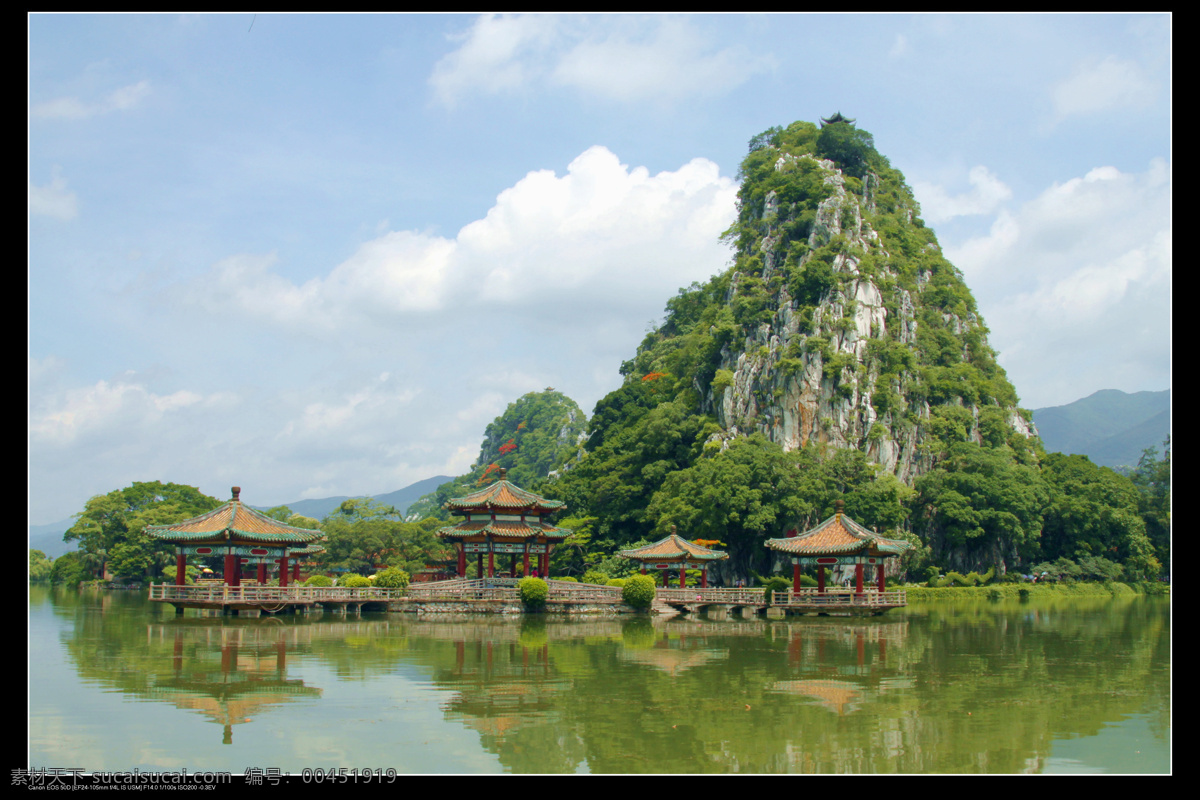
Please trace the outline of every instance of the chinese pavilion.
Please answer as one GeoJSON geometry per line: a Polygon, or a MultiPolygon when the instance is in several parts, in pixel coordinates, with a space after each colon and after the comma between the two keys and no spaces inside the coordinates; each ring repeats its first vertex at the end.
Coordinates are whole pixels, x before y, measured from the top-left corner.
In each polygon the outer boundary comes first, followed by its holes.
{"type": "Polygon", "coordinates": [[[679,588],[686,587],[686,569],[701,569],[701,588],[707,588],[708,567],[710,563],[728,558],[728,554],[706,548],[680,537],[676,532],[676,527],[672,526],[670,535],[649,545],[631,550],[618,551],[620,556],[643,563],[641,573],[646,574],[647,568],[662,570],[664,587],[669,586],[668,570],[679,569],[679,588]]]}
{"type": "Polygon", "coordinates": [[[224,582],[230,586],[239,586],[242,578],[241,567],[243,563],[257,565],[257,581],[265,583],[268,564],[277,564],[280,586],[287,587],[289,557],[318,551],[312,549],[314,543],[325,538],[321,531],[294,527],[278,521],[243,504],[240,500],[240,487],[232,487],[232,501],[208,513],[175,524],[148,526],[145,530],[151,538],[175,544],[177,549],[176,585],[184,585],[187,556],[224,556],[224,582]]]}
{"type": "Polygon", "coordinates": [[[563,501],[549,500],[520,488],[507,480],[506,469],[500,468],[500,478],[488,486],[465,496],[448,500],[443,507],[453,513],[465,516],[463,522],[437,530],[437,536],[455,543],[458,551],[457,575],[465,578],[468,553],[478,556],[479,577],[484,576],[484,555],[487,555],[486,576],[495,577],[495,555],[511,555],[509,576],[516,577],[516,557],[522,555],[525,575],[531,575],[530,564],[531,555],[537,558],[537,574],[543,578],[548,574],[550,549],[570,535],[571,531],[551,525],[545,518],[565,508],[563,501]]]}
{"type": "Polygon", "coordinates": [[[900,555],[911,546],[909,542],[885,538],[857,523],[844,514],[843,502],[838,500],[835,515],[805,533],[780,539],[770,539],[765,543],[768,548],[777,552],[790,555],[793,566],[793,591],[800,591],[800,573],[803,566],[813,564],[818,565],[818,593],[825,593],[824,566],[854,565],[856,578],[855,594],[863,593],[864,567],[877,566],[877,589],[882,593],[885,589],[884,564],[886,559],[900,555]]]}

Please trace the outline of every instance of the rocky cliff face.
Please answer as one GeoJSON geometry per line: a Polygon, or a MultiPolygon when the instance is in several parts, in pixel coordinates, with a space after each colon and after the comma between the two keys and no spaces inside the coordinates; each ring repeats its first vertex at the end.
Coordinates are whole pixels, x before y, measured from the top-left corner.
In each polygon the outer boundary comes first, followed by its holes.
{"type": "Polygon", "coordinates": [[[817,441],[838,448],[856,448],[909,485],[932,468],[938,448],[928,445],[940,417],[956,417],[969,440],[984,445],[986,420],[1000,421],[1008,434],[1027,439],[1037,434],[996,362],[982,323],[958,271],[943,259],[931,232],[919,223],[917,204],[897,172],[867,168],[861,180],[847,175],[834,161],[809,153],[791,154],[783,144],[765,148],[774,157],[769,180],[747,174],[746,182],[784,183],[757,198],[753,187],[743,186],[736,265],[724,301],[735,309],[740,299],[766,294],[754,323],[722,346],[715,378],[709,386],[696,385],[706,413],[714,414],[725,430],[711,438],[717,442],[757,430],[789,451],[817,441]],[[785,173],[820,179],[821,191],[799,195],[788,186],[785,173]],[[879,194],[889,180],[893,185],[885,201],[879,194]],[[934,414],[938,406],[950,406],[958,411],[934,414]]]}

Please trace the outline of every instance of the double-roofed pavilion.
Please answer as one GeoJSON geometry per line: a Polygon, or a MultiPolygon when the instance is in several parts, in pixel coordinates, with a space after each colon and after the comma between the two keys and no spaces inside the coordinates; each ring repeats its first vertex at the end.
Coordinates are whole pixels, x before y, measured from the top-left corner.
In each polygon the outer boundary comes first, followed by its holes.
{"type": "Polygon", "coordinates": [[[793,566],[793,591],[800,591],[800,573],[803,565],[818,565],[818,593],[825,593],[824,566],[854,565],[856,578],[855,594],[863,593],[864,567],[877,566],[877,589],[881,592],[885,591],[884,563],[886,559],[899,556],[911,546],[909,542],[886,538],[864,527],[844,514],[844,503],[839,499],[834,515],[803,534],[767,541],[766,546],[771,550],[790,555],[793,566]]]}
{"type": "Polygon", "coordinates": [[[708,567],[711,563],[728,558],[727,553],[710,549],[685,539],[677,534],[675,526],[672,525],[670,534],[654,543],[630,550],[619,551],[619,555],[625,558],[641,562],[642,566],[641,572],[645,575],[647,568],[663,571],[663,583],[665,588],[669,584],[668,571],[672,569],[679,569],[679,588],[686,588],[686,569],[694,569],[701,570],[701,588],[707,588],[708,567]]]}
{"type": "Polygon", "coordinates": [[[151,538],[175,544],[177,557],[176,585],[185,585],[186,560],[189,555],[207,557],[222,556],[224,560],[224,583],[229,586],[239,586],[241,581],[241,565],[243,561],[257,566],[257,580],[265,583],[267,564],[278,564],[280,587],[286,587],[288,580],[288,561],[291,554],[318,552],[316,543],[326,538],[321,531],[287,525],[247,506],[240,499],[240,487],[232,487],[232,499],[223,506],[199,516],[174,524],[149,526],[144,530],[151,538]]]}
{"type": "Polygon", "coordinates": [[[565,509],[565,502],[547,499],[519,487],[507,480],[507,470],[501,467],[499,480],[465,496],[448,500],[443,507],[454,514],[462,515],[466,518],[457,524],[439,529],[436,535],[454,543],[458,551],[457,573],[460,578],[465,577],[468,554],[477,555],[479,560],[479,578],[484,576],[483,556],[487,555],[486,577],[495,577],[495,555],[511,555],[510,576],[515,577],[517,556],[523,556],[524,575],[530,575],[530,556],[537,558],[537,574],[544,578],[548,573],[550,552],[555,544],[561,543],[572,532],[549,523],[548,517],[565,509]]]}

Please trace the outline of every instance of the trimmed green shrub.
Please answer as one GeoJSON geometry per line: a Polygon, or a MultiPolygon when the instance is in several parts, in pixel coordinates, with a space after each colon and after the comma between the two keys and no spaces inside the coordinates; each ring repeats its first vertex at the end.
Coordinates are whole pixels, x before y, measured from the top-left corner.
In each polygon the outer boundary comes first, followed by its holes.
{"type": "Polygon", "coordinates": [[[623,578],[615,578],[608,580],[607,585],[610,586],[622,588],[626,585],[627,579],[623,578]]]}
{"type": "Polygon", "coordinates": [[[552,580],[567,582],[578,582],[576,578],[571,576],[564,576],[552,578],[552,580]]]}
{"type": "Polygon", "coordinates": [[[376,572],[374,585],[381,588],[400,589],[406,588],[410,581],[410,576],[406,571],[395,567],[390,567],[377,573],[376,572]]]}
{"type": "Polygon", "coordinates": [[[369,580],[361,575],[351,573],[340,577],[337,583],[339,587],[354,588],[364,588],[372,586],[369,580]]]}
{"type": "Polygon", "coordinates": [[[790,591],[792,587],[791,581],[779,576],[773,576],[762,581],[765,597],[769,601],[772,592],[779,591],[790,591]]]}
{"type": "Polygon", "coordinates": [[[304,583],[305,586],[314,587],[329,587],[333,585],[333,579],[326,575],[319,574],[308,577],[304,583]]]}
{"type": "Polygon", "coordinates": [[[655,596],[655,587],[652,577],[638,574],[628,578],[622,590],[622,597],[624,602],[636,608],[642,609],[649,608],[655,596]]]}
{"type": "Polygon", "coordinates": [[[518,581],[517,588],[522,601],[527,607],[539,609],[544,607],[549,594],[548,585],[542,578],[526,577],[518,581]]]}

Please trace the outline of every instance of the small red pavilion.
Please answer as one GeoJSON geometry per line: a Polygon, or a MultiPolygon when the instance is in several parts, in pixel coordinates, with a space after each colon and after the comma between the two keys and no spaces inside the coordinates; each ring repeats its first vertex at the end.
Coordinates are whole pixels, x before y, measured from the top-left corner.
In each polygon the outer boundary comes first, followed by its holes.
{"type": "Polygon", "coordinates": [[[294,527],[278,521],[247,506],[240,501],[240,487],[232,487],[232,500],[223,506],[200,516],[169,525],[148,526],[144,531],[152,538],[175,544],[177,556],[176,585],[184,586],[187,556],[224,556],[224,582],[230,586],[240,586],[242,562],[255,565],[259,583],[265,582],[268,565],[277,564],[280,586],[286,588],[288,581],[289,559],[292,555],[319,552],[320,547],[313,544],[326,538],[321,531],[294,527]]]}
{"type": "Polygon", "coordinates": [[[509,575],[516,578],[516,559],[522,556],[525,575],[531,575],[531,557],[537,559],[537,575],[546,577],[549,566],[549,555],[554,545],[562,542],[572,531],[551,525],[546,518],[566,508],[562,501],[549,500],[520,488],[507,480],[506,469],[501,468],[499,479],[486,487],[463,497],[450,499],[443,507],[453,513],[464,515],[465,519],[457,524],[439,529],[437,535],[454,543],[458,551],[457,574],[465,578],[468,554],[478,556],[479,576],[484,576],[484,555],[487,555],[486,576],[495,577],[495,555],[511,556],[509,575]]]}
{"type": "Polygon", "coordinates": [[[707,588],[708,568],[711,563],[728,558],[728,554],[701,546],[678,535],[674,524],[668,536],[656,542],[636,549],[619,551],[619,555],[625,558],[641,562],[643,575],[648,568],[663,571],[663,587],[669,586],[669,569],[679,569],[679,587],[684,588],[686,584],[686,569],[701,569],[701,588],[707,588]]]}
{"type": "Polygon", "coordinates": [[[824,566],[855,565],[856,594],[863,593],[864,568],[871,566],[877,567],[877,589],[882,593],[885,589],[884,564],[886,559],[899,556],[911,546],[909,542],[887,538],[867,529],[845,515],[843,500],[836,503],[836,514],[803,534],[780,539],[770,539],[765,543],[769,549],[790,555],[793,566],[793,591],[800,591],[800,575],[803,565],[818,565],[818,593],[825,593],[824,566]]]}

